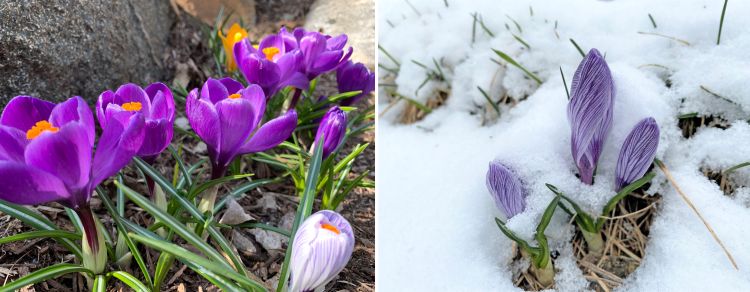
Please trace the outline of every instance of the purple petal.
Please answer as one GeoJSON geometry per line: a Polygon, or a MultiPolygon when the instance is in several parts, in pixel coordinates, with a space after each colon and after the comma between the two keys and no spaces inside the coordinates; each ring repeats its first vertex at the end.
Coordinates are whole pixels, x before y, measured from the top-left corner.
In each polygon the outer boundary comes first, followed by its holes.
{"type": "Polygon", "coordinates": [[[140,112],[147,116],[148,116],[151,110],[151,102],[148,96],[144,90],[140,87],[132,83],[128,83],[123,85],[119,87],[115,93],[114,103],[121,105],[125,103],[132,102],[137,102],[141,104],[141,108],[140,112]]]}
{"type": "Polygon", "coordinates": [[[327,49],[330,50],[342,50],[346,44],[348,40],[348,38],[346,34],[341,34],[341,35],[327,39],[327,49]]]}
{"type": "Polygon", "coordinates": [[[144,130],[144,138],[143,143],[137,153],[138,156],[143,157],[155,156],[159,154],[168,147],[173,136],[173,131],[172,122],[164,119],[158,120],[149,120],[145,122],[144,130]]]}
{"type": "Polygon", "coordinates": [[[249,100],[242,98],[226,99],[216,104],[216,110],[218,114],[221,134],[221,145],[219,155],[217,162],[220,165],[226,165],[231,162],[234,156],[242,145],[247,139],[253,130],[253,108],[249,100]]]}
{"type": "Polygon", "coordinates": [[[59,178],[71,191],[83,189],[89,181],[91,166],[92,146],[89,141],[87,129],[82,123],[70,123],[60,128],[58,132],[54,133],[46,131],[30,141],[25,150],[25,162],[30,166],[42,170],[59,178]]]}
{"type": "Polygon", "coordinates": [[[242,92],[242,98],[248,100],[252,107],[253,111],[253,115],[252,129],[256,129],[260,123],[263,118],[265,112],[266,104],[266,98],[264,93],[261,87],[257,85],[252,84],[242,92]]]}
{"type": "Polygon", "coordinates": [[[76,96],[71,98],[66,101],[55,106],[50,115],[49,122],[54,126],[60,128],[71,122],[79,122],[84,126],[89,142],[89,146],[93,146],[95,139],[95,127],[93,115],[87,103],[80,97],[76,96]]]}
{"type": "Polygon", "coordinates": [[[228,94],[233,94],[237,93],[245,87],[239,82],[231,78],[227,77],[226,77],[219,80],[225,87],[227,90],[228,94]]]}
{"type": "Polygon", "coordinates": [[[65,201],[69,199],[70,195],[62,181],[53,175],[17,162],[4,161],[0,161],[0,199],[16,204],[29,205],[41,204],[54,201],[65,201]]]}
{"type": "Polygon", "coordinates": [[[31,129],[37,122],[48,119],[51,112],[55,105],[54,103],[28,96],[16,96],[8,103],[0,116],[0,125],[3,125],[13,127],[25,132],[31,129]]]}
{"type": "Polygon", "coordinates": [[[343,55],[343,51],[339,50],[334,51],[328,51],[321,53],[308,70],[314,72],[318,72],[322,73],[330,71],[334,69],[338,66],[343,55]]]}
{"type": "Polygon", "coordinates": [[[573,78],[571,89],[571,97],[568,107],[568,119],[571,126],[571,150],[583,182],[592,185],[594,172],[605,141],[611,127],[614,99],[614,85],[609,67],[596,49],[592,49],[586,56],[579,66],[573,78]]]}
{"type": "Polygon", "coordinates": [[[189,93],[186,104],[186,115],[191,126],[199,137],[206,143],[209,149],[215,153],[219,152],[221,134],[219,126],[219,119],[217,111],[213,104],[206,100],[197,98],[197,89],[194,89],[189,93]]]}
{"type": "Polygon", "coordinates": [[[497,161],[494,161],[489,163],[489,169],[486,176],[486,184],[498,209],[504,212],[508,219],[524,211],[525,207],[525,199],[526,195],[523,190],[520,180],[506,167],[497,161]]]}
{"type": "Polygon", "coordinates": [[[110,90],[108,90],[99,95],[97,100],[96,107],[96,111],[97,119],[101,128],[105,128],[107,120],[106,117],[106,110],[108,106],[114,102],[115,93],[110,90]]]}
{"type": "Polygon", "coordinates": [[[7,161],[24,162],[24,148],[26,147],[27,141],[25,133],[18,129],[12,127],[0,125],[0,161],[7,161]]]}
{"type": "Polygon", "coordinates": [[[266,48],[273,47],[277,48],[282,52],[286,52],[284,39],[281,36],[277,35],[268,35],[267,37],[263,38],[259,44],[258,49],[262,51],[262,50],[266,48]]]}
{"type": "Polygon", "coordinates": [[[355,239],[349,222],[337,213],[327,210],[322,210],[308,217],[300,226],[294,238],[290,268],[290,291],[314,291],[325,286],[329,282],[344,268],[350,259],[353,251],[355,239]]]}
{"type": "Polygon", "coordinates": [[[145,88],[145,91],[151,100],[151,110],[150,115],[146,118],[155,119],[166,119],[173,122],[175,118],[175,104],[173,95],[169,87],[162,83],[157,83],[152,84],[145,88]]]}
{"type": "Polygon", "coordinates": [[[201,90],[201,94],[200,96],[202,100],[207,100],[214,104],[215,104],[222,100],[226,99],[229,95],[227,88],[223,84],[223,83],[216,79],[209,78],[204,84],[201,90]]]}
{"type": "Polygon", "coordinates": [[[120,112],[111,116],[107,126],[103,131],[98,143],[92,166],[92,178],[89,186],[91,191],[102,181],[115,174],[129,163],[142,145],[144,138],[144,116],[140,113],[133,115],[126,112],[120,112]]]}
{"type": "Polygon", "coordinates": [[[242,147],[238,153],[252,153],[265,151],[274,147],[275,147],[290,137],[297,124],[297,114],[295,110],[291,110],[285,114],[265,123],[242,147]]]}
{"type": "Polygon", "coordinates": [[[649,117],[640,121],[629,134],[625,140],[619,154],[616,169],[616,190],[619,191],[624,187],[641,178],[645,174],[652,163],[658,146],[659,136],[659,128],[656,122],[653,118],[649,117]]]}
{"type": "Polygon", "coordinates": [[[322,34],[318,33],[311,33],[306,35],[300,39],[300,49],[304,57],[304,62],[308,67],[315,62],[318,58],[318,56],[326,50],[326,38],[322,34]]]}

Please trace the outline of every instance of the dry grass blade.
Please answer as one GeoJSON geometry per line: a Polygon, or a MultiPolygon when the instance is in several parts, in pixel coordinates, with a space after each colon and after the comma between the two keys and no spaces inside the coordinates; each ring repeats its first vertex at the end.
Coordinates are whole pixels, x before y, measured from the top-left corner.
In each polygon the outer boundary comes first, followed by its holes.
{"type": "Polygon", "coordinates": [[[733,257],[723,243],[718,237],[713,229],[710,225],[704,218],[694,205],[690,199],[682,191],[679,187],[669,171],[665,165],[660,161],[656,159],[656,163],[665,175],[677,192],[704,224],[713,238],[720,246],[728,258],[735,269],[739,271],[739,269],[733,257]]]}

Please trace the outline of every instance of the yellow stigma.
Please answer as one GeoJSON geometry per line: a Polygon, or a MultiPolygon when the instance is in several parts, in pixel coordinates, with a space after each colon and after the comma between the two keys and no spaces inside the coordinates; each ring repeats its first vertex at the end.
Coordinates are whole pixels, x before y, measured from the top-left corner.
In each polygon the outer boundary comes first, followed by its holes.
{"type": "Polygon", "coordinates": [[[142,104],[139,102],[127,102],[122,105],[122,108],[127,111],[140,111],[142,108],[142,104]]]}
{"type": "Polygon", "coordinates": [[[229,98],[232,99],[236,99],[241,97],[241,94],[237,93],[229,95],[228,99],[229,98]]]}
{"type": "Polygon", "coordinates": [[[46,120],[42,120],[40,121],[39,121],[30,129],[26,132],[27,139],[31,140],[37,137],[45,131],[48,131],[54,133],[59,131],[59,128],[55,127],[50,123],[46,120]]]}
{"type": "Polygon", "coordinates": [[[266,49],[265,47],[262,51],[265,55],[268,60],[273,61],[274,56],[280,52],[279,48],[275,47],[267,47],[266,49]]]}
{"type": "Polygon", "coordinates": [[[234,43],[236,43],[243,39],[244,37],[242,33],[243,32],[236,32],[234,35],[233,39],[234,43]]]}
{"type": "Polygon", "coordinates": [[[340,231],[334,226],[330,224],[325,223],[321,225],[321,228],[329,230],[337,234],[340,234],[340,231]]]}

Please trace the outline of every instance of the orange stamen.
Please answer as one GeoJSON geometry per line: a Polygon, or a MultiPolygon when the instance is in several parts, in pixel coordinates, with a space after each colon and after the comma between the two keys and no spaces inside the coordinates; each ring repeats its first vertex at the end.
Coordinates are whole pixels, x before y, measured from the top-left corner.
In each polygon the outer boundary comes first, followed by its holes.
{"type": "Polygon", "coordinates": [[[50,132],[55,133],[59,131],[59,128],[55,127],[50,123],[46,120],[43,120],[39,121],[30,129],[26,132],[27,139],[31,140],[37,137],[45,131],[49,131],[50,132]]]}
{"type": "Polygon", "coordinates": [[[334,226],[330,224],[325,223],[321,225],[321,228],[329,230],[337,234],[340,234],[340,231],[334,226]]]}
{"type": "Polygon", "coordinates": [[[140,111],[142,108],[142,104],[139,102],[127,102],[122,105],[122,108],[127,111],[140,111]]]}
{"type": "Polygon", "coordinates": [[[265,55],[268,60],[273,61],[274,56],[280,52],[279,48],[275,47],[266,47],[268,48],[264,48],[262,51],[265,55]]]}
{"type": "Polygon", "coordinates": [[[241,94],[237,93],[229,95],[228,99],[229,98],[232,99],[236,99],[241,97],[241,94]]]}

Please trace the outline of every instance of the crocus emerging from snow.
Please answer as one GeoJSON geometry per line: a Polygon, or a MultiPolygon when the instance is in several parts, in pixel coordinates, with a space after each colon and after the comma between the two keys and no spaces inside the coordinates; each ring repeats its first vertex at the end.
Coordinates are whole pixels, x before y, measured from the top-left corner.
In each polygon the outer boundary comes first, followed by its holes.
{"type": "Polygon", "coordinates": [[[105,179],[115,174],[128,163],[140,148],[144,135],[142,130],[144,125],[144,116],[123,111],[112,112],[100,138],[94,155],[95,127],[92,111],[82,98],[74,97],[57,104],[27,96],[18,96],[11,100],[0,116],[0,198],[13,203],[29,205],[58,202],[75,210],[82,222],[84,234],[84,265],[97,273],[103,270],[106,258],[102,234],[97,231],[98,223],[89,207],[89,200],[95,187],[105,179]]]}
{"type": "Polygon", "coordinates": [[[341,93],[353,91],[362,91],[362,93],[353,97],[340,101],[341,106],[348,106],[354,104],[362,98],[374,90],[375,86],[375,74],[368,69],[363,63],[354,63],[348,60],[348,62],[340,66],[337,70],[336,78],[337,76],[338,91],[341,93]]]}
{"type": "Polygon", "coordinates": [[[105,128],[112,115],[122,112],[133,114],[140,113],[145,117],[145,125],[144,129],[145,137],[136,155],[151,163],[170,143],[173,136],[173,125],[175,117],[175,105],[171,90],[165,85],[161,83],[154,83],[143,89],[134,84],[126,84],[119,87],[116,92],[109,90],[105,91],[99,96],[96,106],[96,115],[101,127],[105,128]]]}
{"type": "Polygon", "coordinates": [[[292,110],[260,126],[266,108],[266,99],[260,86],[252,85],[244,88],[242,84],[230,78],[218,79],[208,79],[204,84],[199,94],[198,89],[193,89],[188,95],[186,105],[186,115],[192,127],[200,138],[206,143],[212,164],[212,178],[218,178],[224,175],[228,165],[237,155],[264,151],[273,148],[288,138],[295,129],[297,122],[297,113],[292,110]]]}
{"type": "Polygon", "coordinates": [[[234,45],[234,55],[237,65],[244,76],[249,83],[256,84],[262,88],[266,97],[270,98],[282,89],[288,86],[292,86],[299,89],[307,89],[309,85],[309,80],[300,71],[303,59],[302,53],[294,47],[297,45],[291,40],[291,36],[284,30],[278,34],[268,36],[261,41],[257,49],[251,45],[250,40],[244,39],[234,45]]]}
{"type": "Polygon", "coordinates": [[[625,140],[619,154],[616,169],[616,190],[619,191],[624,187],[641,178],[645,174],[652,163],[658,146],[659,136],[659,129],[657,123],[653,118],[649,117],[642,120],[634,127],[625,140]]]}
{"type": "Polygon", "coordinates": [[[508,219],[524,211],[526,205],[525,200],[526,196],[522,188],[522,184],[515,174],[509,170],[506,166],[496,161],[492,161],[489,165],[489,169],[486,176],[486,184],[493,198],[498,209],[504,212],[508,219]]]}
{"type": "Polygon", "coordinates": [[[323,143],[323,157],[324,159],[334,152],[342,141],[346,133],[347,120],[346,115],[337,105],[328,110],[322,119],[317,130],[314,145],[318,145],[322,135],[323,143]]]}
{"type": "Polygon", "coordinates": [[[344,268],[351,257],[355,241],[352,229],[348,221],[339,214],[328,210],[322,210],[308,217],[300,226],[294,237],[292,253],[290,264],[290,279],[289,292],[310,292],[320,290],[337,275],[344,268]]]}
{"type": "Polygon", "coordinates": [[[301,71],[311,80],[324,73],[334,70],[341,65],[348,61],[354,50],[350,47],[345,53],[344,48],[348,40],[348,36],[344,34],[334,37],[313,31],[307,31],[302,28],[296,28],[293,33],[298,42],[298,46],[304,57],[301,71]]]}
{"type": "Polygon", "coordinates": [[[592,49],[586,56],[578,67],[573,78],[571,86],[570,99],[567,110],[568,118],[571,128],[571,146],[572,154],[579,171],[581,181],[587,184],[592,184],[597,163],[607,136],[611,128],[614,99],[614,85],[609,67],[604,59],[596,49],[592,49]]]}
{"type": "Polygon", "coordinates": [[[234,52],[234,45],[243,39],[247,38],[248,32],[244,29],[238,24],[234,23],[230,28],[226,36],[223,35],[221,30],[217,31],[218,35],[222,41],[225,52],[226,58],[226,65],[227,71],[231,72],[235,71],[237,66],[235,60],[233,50],[234,52]]]}

